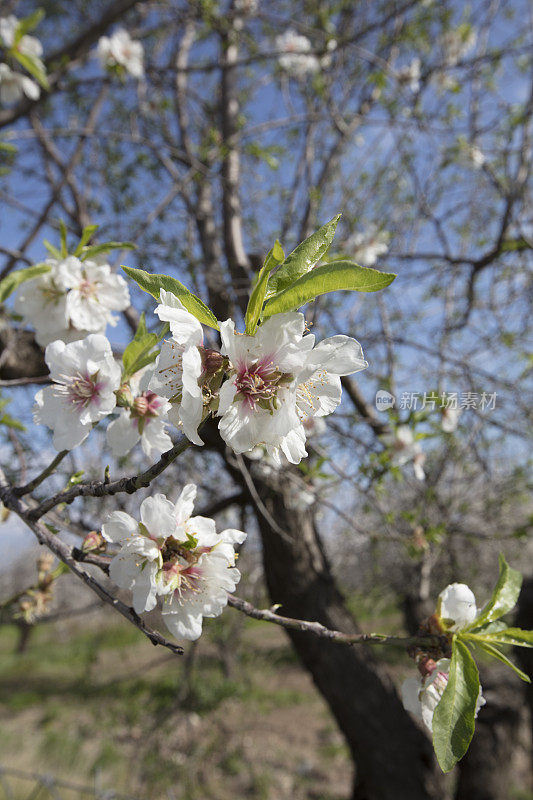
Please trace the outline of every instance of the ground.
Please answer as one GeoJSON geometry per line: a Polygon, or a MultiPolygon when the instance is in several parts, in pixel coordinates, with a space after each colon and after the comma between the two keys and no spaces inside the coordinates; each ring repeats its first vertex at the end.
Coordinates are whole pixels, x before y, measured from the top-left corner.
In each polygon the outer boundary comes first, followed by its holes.
{"type": "MultiPolygon", "coordinates": [[[[113,792],[145,800],[164,797],[173,800],[255,798],[339,800],[349,797],[352,770],[346,748],[327,709],[306,673],[297,665],[282,630],[249,620],[236,621],[237,612],[227,611],[230,622],[211,621],[193,656],[177,657],[154,647],[129,624],[102,611],[86,617],[46,624],[33,631],[25,653],[15,654],[19,631],[9,624],[0,628],[0,767],[9,768],[0,782],[0,799],[34,797],[35,779],[29,775],[53,776],[56,780],[104,793],[113,792]]],[[[40,789],[39,800],[49,797],[71,798],[89,795],[59,785],[40,789]]]]}

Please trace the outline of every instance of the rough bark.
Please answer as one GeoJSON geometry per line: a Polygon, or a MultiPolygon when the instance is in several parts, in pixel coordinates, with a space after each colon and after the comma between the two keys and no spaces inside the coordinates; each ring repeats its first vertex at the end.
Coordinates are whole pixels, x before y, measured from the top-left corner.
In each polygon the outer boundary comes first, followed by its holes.
{"type": "MultiPolygon", "coordinates": [[[[300,659],[328,704],[351,750],[356,767],[353,800],[436,800],[443,796],[430,742],[404,710],[389,676],[375,660],[370,649],[352,648],[319,640],[304,633],[290,631],[288,635],[300,659]]],[[[298,499],[293,482],[281,478],[275,488],[254,476],[254,482],[262,508],[258,507],[256,496],[254,504],[262,541],[265,576],[272,603],[280,603],[285,615],[320,622],[328,627],[353,632],[357,631],[356,623],[346,608],[344,598],[336,585],[310,511],[300,511],[295,508],[298,499]]],[[[232,474],[247,489],[246,481],[234,467],[229,467],[232,474]]]]}

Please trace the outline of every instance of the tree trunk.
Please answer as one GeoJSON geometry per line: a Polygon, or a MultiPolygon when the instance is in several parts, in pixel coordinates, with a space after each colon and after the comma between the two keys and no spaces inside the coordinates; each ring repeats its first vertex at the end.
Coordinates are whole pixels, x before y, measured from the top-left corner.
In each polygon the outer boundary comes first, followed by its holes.
{"type": "MultiPolygon", "coordinates": [[[[318,689],[328,704],[351,750],[356,766],[353,800],[423,800],[443,798],[430,742],[404,710],[388,675],[375,661],[369,649],[359,646],[351,648],[316,638],[307,633],[289,631],[289,636],[302,663],[311,674],[318,689]]],[[[254,477],[255,487],[264,506],[263,510],[254,502],[257,520],[262,539],[265,576],[272,603],[281,603],[283,614],[299,619],[318,621],[330,628],[356,633],[356,624],[346,608],[343,597],[336,586],[310,511],[296,510],[297,494],[293,481],[285,481],[282,472],[276,488],[254,477]]],[[[240,477],[244,489],[247,483],[233,467],[231,475],[240,477]]]]}

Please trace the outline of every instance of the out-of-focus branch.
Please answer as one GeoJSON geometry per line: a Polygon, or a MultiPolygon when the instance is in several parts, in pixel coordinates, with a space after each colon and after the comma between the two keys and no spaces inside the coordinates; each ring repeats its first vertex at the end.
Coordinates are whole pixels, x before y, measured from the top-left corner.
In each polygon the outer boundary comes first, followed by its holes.
{"type": "Polygon", "coordinates": [[[81,567],[74,556],[74,549],[46,528],[45,524],[33,518],[33,509],[24,501],[16,497],[2,470],[0,468],[0,498],[5,506],[16,514],[33,532],[40,543],[44,545],[55,555],[102,600],[114,608],[124,617],[136,627],[155,645],[160,645],[169,649],[176,654],[183,654],[183,648],[167,639],[147,625],[132,608],[113,596],[99,581],[81,567]]]}
{"type": "Polygon", "coordinates": [[[361,415],[363,419],[372,429],[376,435],[381,435],[387,432],[388,428],[387,424],[381,421],[377,416],[370,405],[366,401],[353,380],[346,376],[341,378],[342,385],[356,409],[361,415]]]}
{"type": "Polygon", "coordinates": [[[27,98],[23,100],[12,109],[7,109],[0,111],[0,128],[11,124],[26,114],[33,108],[45,99],[55,88],[63,74],[68,70],[71,59],[79,59],[87,54],[92,46],[108,28],[130,9],[147,0],[115,0],[95,23],[89,26],[73,39],[52,53],[45,60],[45,65],[49,73],[48,78],[50,86],[50,92],[42,92],[40,99],[33,101],[27,98]]]}

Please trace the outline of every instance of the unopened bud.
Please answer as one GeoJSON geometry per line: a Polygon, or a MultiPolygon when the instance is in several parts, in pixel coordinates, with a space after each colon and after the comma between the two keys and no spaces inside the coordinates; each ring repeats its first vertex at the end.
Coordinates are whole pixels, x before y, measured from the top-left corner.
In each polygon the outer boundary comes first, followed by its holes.
{"type": "Polygon", "coordinates": [[[133,405],[134,399],[131,390],[130,386],[127,384],[122,384],[116,392],[117,406],[122,407],[129,408],[133,405]]]}
{"type": "Polygon", "coordinates": [[[204,373],[209,376],[214,375],[222,367],[224,360],[223,356],[217,350],[206,348],[201,349],[202,364],[204,373]]]}
{"type": "Polygon", "coordinates": [[[106,546],[106,542],[104,538],[100,532],[96,531],[92,531],[84,538],[81,549],[85,553],[96,552],[104,550],[106,546]]]}
{"type": "Polygon", "coordinates": [[[37,568],[39,572],[48,572],[52,567],[54,560],[54,556],[50,553],[44,553],[39,556],[37,563],[37,568]]]}
{"type": "Polygon", "coordinates": [[[423,656],[417,663],[417,667],[421,675],[425,677],[432,674],[436,666],[436,662],[434,659],[427,656],[423,656]]]}
{"type": "Polygon", "coordinates": [[[143,395],[142,395],[135,398],[133,402],[133,410],[136,415],[141,417],[146,415],[149,408],[149,404],[147,398],[143,395]]]}

